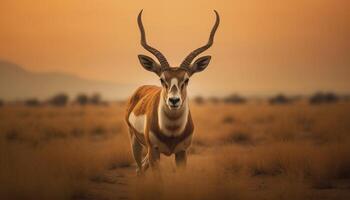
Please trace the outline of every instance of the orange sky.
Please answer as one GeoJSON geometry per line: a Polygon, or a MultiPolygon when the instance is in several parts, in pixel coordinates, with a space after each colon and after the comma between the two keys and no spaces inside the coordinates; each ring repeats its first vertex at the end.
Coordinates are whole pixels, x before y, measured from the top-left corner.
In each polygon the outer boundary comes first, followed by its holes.
{"type": "Polygon", "coordinates": [[[203,0],[187,1],[183,0],[171,1],[125,1],[110,0],[106,1],[88,0],[54,0],[48,1],[2,0],[0,4],[0,59],[7,60],[21,65],[27,69],[35,71],[57,71],[71,73],[90,79],[106,80],[121,83],[143,84],[148,83],[158,83],[157,77],[143,69],[138,62],[137,54],[150,54],[140,47],[136,18],[140,8],[144,9],[143,18],[149,43],[163,52],[172,66],[177,66],[188,53],[206,42],[214,19],[213,9],[217,9],[222,17],[213,47],[205,53],[213,56],[211,63],[206,71],[195,75],[191,80],[191,90],[205,95],[222,94],[235,91],[245,94],[266,94],[279,92],[296,93],[309,93],[318,90],[334,90],[340,92],[350,92],[350,39],[350,0],[247,0],[213,1],[203,0]]]}

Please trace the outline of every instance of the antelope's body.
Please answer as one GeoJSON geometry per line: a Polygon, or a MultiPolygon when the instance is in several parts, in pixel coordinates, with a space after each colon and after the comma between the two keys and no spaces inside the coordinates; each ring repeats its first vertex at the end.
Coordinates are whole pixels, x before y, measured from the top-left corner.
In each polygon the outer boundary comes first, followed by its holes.
{"type": "Polygon", "coordinates": [[[161,97],[162,90],[160,87],[152,86],[141,86],[130,99],[127,110],[126,119],[132,135],[141,145],[153,146],[153,148],[157,148],[159,152],[169,156],[173,153],[177,153],[182,151],[186,151],[189,146],[190,145],[193,131],[193,125],[188,106],[187,100],[183,107],[173,114],[166,106],[161,97]]]}
{"type": "Polygon", "coordinates": [[[156,73],[160,78],[162,87],[145,85],[138,88],[130,98],[127,105],[127,110],[125,118],[129,129],[133,155],[137,165],[137,170],[138,174],[142,174],[150,165],[153,169],[157,168],[161,153],[169,156],[175,153],[175,158],[177,166],[185,166],[187,159],[186,153],[191,143],[194,128],[189,107],[189,101],[187,95],[187,86],[190,78],[194,73],[199,72],[205,69],[209,63],[211,56],[205,56],[198,59],[191,65],[193,59],[212,45],[215,32],[219,24],[219,16],[215,10],[216,18],[216,22],[212,30],[207,44],[190,53],[179,67],[170,67],[167,61],[161,52],[147,44],[144,30],[141,19],[142,10],[138,17],[138,23],[141,33],[141,43],[143,47],[154,55],[159,60],[160,64],[156,63],[152,58],[144,55],[139,55],[139,59],[142,66],[147,70],[156,73]],[[142,154],[144,147],[147,151],[147,154],[143,159],[142,154]]]}

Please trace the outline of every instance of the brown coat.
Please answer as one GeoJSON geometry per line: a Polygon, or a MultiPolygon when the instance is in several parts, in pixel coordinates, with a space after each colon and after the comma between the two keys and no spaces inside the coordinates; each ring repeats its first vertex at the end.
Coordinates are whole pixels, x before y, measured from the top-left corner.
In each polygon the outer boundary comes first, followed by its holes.
{"type": "MultiPolygon", "coordinates": [[[[148,146],[148,145],[152,146],[150,141],[149,136],[150,131],[155,134],[158,140],[165,144],[170,150],[170,154],[168,151],[165,155],[170,155],[178,144],[186,139],[192,135],[194,128],[190,112],[188,114],[188,120],[185,128],[180,135],[176,137],[174,136],[169,137],[162,132],[159,127],[158,122],[158,107],[161,96],[161,92],[162,88],[155,86],[146,85],[137,89],[128,101],[126,114],[125,119],[130,129],[133,130],[131,133],[136,135],[136,137],[141,144],[148,146]],[[133,126],[129,123],[129,117],[132,112],[135,116],[146,115],[146,130],[142,133],[137,132],[133,126]]],[[[170,121],[172,119],[170,115],[169,117],[170,121]]]]}

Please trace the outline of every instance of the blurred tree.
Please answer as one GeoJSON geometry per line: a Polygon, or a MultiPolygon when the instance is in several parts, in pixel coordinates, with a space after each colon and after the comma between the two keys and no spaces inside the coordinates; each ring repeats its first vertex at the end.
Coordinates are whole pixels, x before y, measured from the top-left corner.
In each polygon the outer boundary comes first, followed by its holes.
{"type": "Polygon", "coordinates": [[[292,102],[292,100],[293,99],[289,98],[283,94],[279,94],[275,96],[270,98],[269,101],[269,102],[271,105],[280,104],[287,104],[292,102]]]}
{"type": "Polygon", "coordinates": [[[98,93],[96,93],[92,95],[90,99],[90,103],[93,104],[98,105],[102,103],[102,99],[100,94],[98,93]]]}
{"type": "Polygon", "coordinates": [[[69,98],[68,95],[64,94],[65,93],[61,93],[59,94],[58,94],[54,96],[50,99],[48,101],[49,104],[56,106],[65,106],[68,102],[69,98]]]}
{"type": "Polygon", "coordinates": [[[32,107],[36,106],[39,106],[40,105],[40,101],[39,100],[35,98],[30,98],[32,99],[28,99],[24,101],[24,104],[27,106],[34,106],[32,107]]]}
{"type": "Polygon", "coordinates": [[[89,99],[87,95],[85,94],[78,94],[76,98],[75,102],[81,105],[86,105],[89,101],[89,99]]]}
{"type": "Polygon", "coordinates": [[[194,102],[197,104],[204,104],[205,103],[205,99],[201,96],[197,96],[194,98],[194,102]]]}
{"type": "Polygon", "coordinates": [[[231,95],[230,95],[224,98],[224,102],[227,103],[232,103],[239,104],[246,103],[247,101],[247,99],[237,94],[233,94],[231,95]]]}
{"type": "Polygon", "coordinates": [[[321,92],[317,92],[317,93],[310,97],[309,102],[310,104],[314,104],[329,103],[333,103],[338,101],[339,99],[339,97],[335,94],[331,92],[325,93],[321,92]]]}

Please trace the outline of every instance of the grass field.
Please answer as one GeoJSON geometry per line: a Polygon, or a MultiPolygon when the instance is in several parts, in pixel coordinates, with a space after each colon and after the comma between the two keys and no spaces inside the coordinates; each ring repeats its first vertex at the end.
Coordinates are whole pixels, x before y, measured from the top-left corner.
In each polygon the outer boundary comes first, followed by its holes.
{"type": "Polygon", "coordinates": [[[128,135],[124,119],[125,104],[115,103],[108,106],[68,106],[59,108],[47,106],[36,107],[14,106],[0,106],[0,199],[350,199],[350,102],[340,102],[332,104],[310,105],[302,101],[287,105],[269,105],[264,102],[251,102],[244,104],[205,103],[201,104],[192,103],[191,110],[195,125],[195,136],[189,154],[187,171],[177,171],[172,157],[161,157],[162,182],[155,180],[150,170],[142,179],[135,176],[135,165],[131,157],[128,135]]]}

